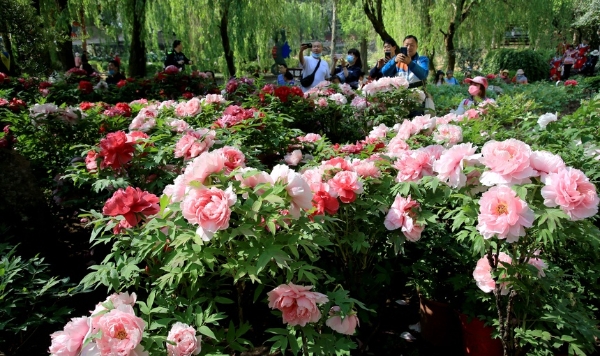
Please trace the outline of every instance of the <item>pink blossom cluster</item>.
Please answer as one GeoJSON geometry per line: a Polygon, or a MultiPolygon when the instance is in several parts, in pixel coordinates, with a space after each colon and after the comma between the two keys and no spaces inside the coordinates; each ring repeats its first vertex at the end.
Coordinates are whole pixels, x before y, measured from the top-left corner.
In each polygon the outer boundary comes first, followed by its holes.
{"type": "Polygon", "coordinates": [[[289,284],[283,284],[267,293],[269,302],[268,306],[273,309],[279,309],[282,313],[283,323],[293,326],[297,325],[304,326],[309,323],[317,323],[321,317],[321,312],[317,304],[323,304],[329,301],[326,295],[316,292],[311,292],[312,286],[306,286],[296,285],[290,282],[289,284]]]}
{"type": "Polygon", "coordinates": [[[397,76],[398,77],[383,77],[379,80],[373,81],[363,86],[362,90],[365,95],[370,96],[380,92],[386,92],[395,90],[399,88],[403,88],[408,89],[409,84],[406,78],[397,76]]]}
{"type": "Polygon", "coordinates": [[[202,111],[202,103],[200,99],[196,98],[193,98],[187,101],[179,103],[175,108],[175,112],[177,116],[182,117],[191,117],[195,116],[202,111]]]}
{"type": "MultiPolygon", "coordinates": [[[[502,295],[508,295],[510,288],[510,282],[498,282],[494,280],[491,273],[493,271],[487,255],[478,260],[473,275],[477,285],[483,292],[488,293],[493,292],[497,284],[498,284],[502,295]]],[[[528,259],[528,264],[534,266],[538,271],[538,277],[544,277],[545,273],[544,270],[548,267],[544,260],[540,259],[538,256],[538,252],[535,252],[533,258],[528,259]]],[[[497,268],[504,269],[513,262],[511,257],[503,252],[499,252],[497,259],[493,257],[493,262],[497,264],[497,268]]],[[[499,278],[502,279],[508,278],[506,273],[502,273],[499,278]]]]}
{"type": "MultiPolygon", "coordinates": [[[[175,146],[174,156],[177,158],[182,157],[187,160],[194,158],[206,151],[213,146],[216,136],[215,130],[201,129],[196,131],[188,130],[178,141],[175,146]]],[[[178,122],[179,127],[183,125],[178,122]]]]}
{"type": "Polygon", "coordinates": [[[395,198],[395,200],[385,218],[384,225],[389,230],[393,230],[400,229],[406,238],[410,241],[416,242],[420,239],[422,231],[424,230],[424,226],[417,223],[416,220],[417,215],[420,204],[414,200],[409,195],[406,199],[399,194],[395,198]]]}
{"type": "Polygon", "coordinates": [[[91,315],[73,319],[60,331],[56,332],[51,335],[52,342],[48,352],[54,356],[74,356],[79,355],[96,356],[148,356],[147,352],[142,349],[141,343],[145,325],[144,321],[135,315],[133,308],[136,298],[135,294],[121,293],[111,295],[107,300],[97,305],[91,315]],[[91,340],[84,344],[85,339],[91,340]]]}
{"type": "Polygon", "coordinates": [[[158,115],[158,110],[156,105],[151,105],[141,109],[136,116],[132,121],[129,126],[129,131],[136,131],[147,132],[156,126],[156,119],[158,115]]]}
{"type": "Polygon", "coordinates": [[[203,105],[212,104],[218,105],[225,104],[226,102],[225,98],[220,94],[207,94],[204,98],[200,99],[203,105]]]}
{"type": "Polygon", "coordinates": [[[258,111],[255,109],[245,109],[239,106],[235,105],[229,105],[224,111],[221,118],[216,121],[216,126],[223,128],[231,127],[236,125],[247,119],[253,118],[258,111]]]}

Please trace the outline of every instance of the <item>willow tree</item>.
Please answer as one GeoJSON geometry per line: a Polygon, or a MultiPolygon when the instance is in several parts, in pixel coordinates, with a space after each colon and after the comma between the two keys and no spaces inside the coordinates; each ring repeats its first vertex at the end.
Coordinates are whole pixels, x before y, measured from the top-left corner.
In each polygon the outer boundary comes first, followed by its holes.
{"type": "MultiPolygon", "coordinates": [[[[164,37],[173,34],[177,38],[183,40],[186,55],[197,63],[203,69],[211,69],[216,65],[227,71],[232,76],[236,74],[238,66],[249,61],[257,61],[261,63],[267,60],[272,60],[270,52],[273,42],[272,38],[277,31],[285,28],[288,38],[304,37],[314,35],[312,28],[300,29],[308,20],[312,21],[316,19],[323,20],[315,1],[302,1],[254,0],[250,1],[232,0],[200,0],[190,7],[188,1],[180,0],[156,0],[149,3],[147,23],[149,27],[154,29],[154,35],[152,39],[157,47],[159,38],[157,32],[161,31],[164,37]]],[[[320,26],[315,30],[323,30],[320,26]]]]}
{"type": "Polygon", "coordinates": [[[426,48],[425,51],[431,53],[437,48],[445,53],[445,62],[447,69],[454,69],[456,62],[456,51],[457,47],[487,48],[503,40],[506,28],[510,25],[522,26],[528,31],[532,48],[550,48],[556,28],[564,28],[565,22],[560,20],[561,12],[569,9],[570,0],[531,0],[526,2],[518,0],[383,0],[383,19],[392,36],[396,34],[413,34],[419,37],[420,48],[426,48]]]}
{"type": "Polygon", "coordinates": [[[376,34],[375,30],[370,21],[366,18],[362,8],[353,5],[354,0],[341,0],[339,6],[339,17],[341,24],[342,35],[349,46],[353,46],[356,41],[360,49],[361,57],[363,65],[363,71],[367,74],[369,70],[368,61],[368,45],[370,41],[376,34]]]}

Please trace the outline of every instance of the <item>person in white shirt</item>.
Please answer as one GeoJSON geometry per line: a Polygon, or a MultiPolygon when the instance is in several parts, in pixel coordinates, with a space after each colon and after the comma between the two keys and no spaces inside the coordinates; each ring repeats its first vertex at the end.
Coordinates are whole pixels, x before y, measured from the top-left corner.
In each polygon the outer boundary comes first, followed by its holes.
{"type": "Polygon", "coordinates": [[[306,92],[330,77],[330,70],[327,61],[321,60],[322,46],[321,42],[313,42],[310,54],[310,56],[304,56],[304,51],[310,47],[304,44],[300,47],[299,56],[300,68],[303,68],[302,79],[310,75],[314,72],[314,81],[307,87],[300,85],[301,89],[306,92]],[[320,64],[318,64],[320,60],[320,64]]]}

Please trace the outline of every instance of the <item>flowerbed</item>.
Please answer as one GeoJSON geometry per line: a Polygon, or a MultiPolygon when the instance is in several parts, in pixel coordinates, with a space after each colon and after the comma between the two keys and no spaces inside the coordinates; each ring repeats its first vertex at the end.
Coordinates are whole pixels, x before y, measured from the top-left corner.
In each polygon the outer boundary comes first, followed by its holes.
{"type": "Polygon", "coordinates": [[[571,116],[533,115],[525,97],[500,97],[497,106],[487,102],[464,115],[418,116],[411,120],[401,119],[425,98],[417,91],[406,90],[403,82],[381,81],[359,93],[325,83],[304,97],[292,89],[265,86],[259,92],[247,81],[231,82],[225,96],[206,96],[179,102],[137,102],[112,106],[82,103],[78,109],[32,106],[28,117],[11,115],[18,148],[24,137],[37,146],[37,135],[49,135],[45,130],[72,124],[71,111],[90,129],[77,130],[76,146],[65,152],[59,198],[86,201],[88,213],[81,216],[93,225],[92,243],[111,245],[111,253],[81,283],[87,287],[105,286],[116,292],[88,316],[75,320],[54,336],[51,351],[106,355],[117,349],[124,355],[157,354],[233,354],[265,343],[271,352],[346,354],[358,346],[362,328],[373,329],[378,296],[406,279],[423,295],[451,302],[469,315],[496,322],[507,355],[524,350],[536,354],[563,348],[579,354],[592,350],[597,333],[593,310],[586,308],[586,300],[595,302],[597,286],[581,268],[597,269],[593,260],[599,234],[593,220],[598,210],[597,132],[600,100],[593,100],[571,116]],[[314,121],[300,122],[296,113],[309,110],[314,121]],[[67,166],[64,162],[76,150],[81,158],[67,166]],[[317,133],[305,129],[311,126],[322,129],[317,133]],[[303,133],[293,123],[305,124],[303,133]],[[91,187],[95,193],[80,195],[91,187]]]}

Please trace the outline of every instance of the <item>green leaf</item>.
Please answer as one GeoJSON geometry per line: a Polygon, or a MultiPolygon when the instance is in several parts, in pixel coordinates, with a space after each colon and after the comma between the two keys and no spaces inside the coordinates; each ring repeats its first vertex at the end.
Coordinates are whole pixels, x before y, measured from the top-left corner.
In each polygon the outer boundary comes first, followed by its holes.
{"type": "Polygon", "coordinates": [[[203,325],[198,328],[198,330],[199,332],[204,335],[211,338],[216,340],[216,336],[215,335],[206,325],[203,325]]]}

